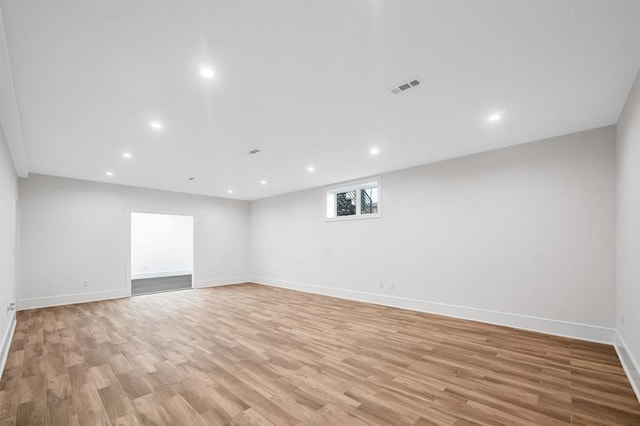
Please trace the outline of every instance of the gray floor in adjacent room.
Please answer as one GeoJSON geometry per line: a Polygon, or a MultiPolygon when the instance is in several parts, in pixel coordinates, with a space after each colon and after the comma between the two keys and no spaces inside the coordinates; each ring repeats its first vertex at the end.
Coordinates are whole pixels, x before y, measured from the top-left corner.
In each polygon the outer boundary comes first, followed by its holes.
{"type": "Polygon", "coordinates": [[[137,295],[160,292],[179,290],[192,288],[192,275],[181,275],[179,276],[161,277],[132,280],[132,295],[137,295]]]}

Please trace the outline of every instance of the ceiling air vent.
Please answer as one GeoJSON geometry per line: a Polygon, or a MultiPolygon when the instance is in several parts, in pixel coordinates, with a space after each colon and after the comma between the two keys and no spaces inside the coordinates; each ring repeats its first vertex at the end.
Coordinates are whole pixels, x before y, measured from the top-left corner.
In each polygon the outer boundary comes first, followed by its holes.
{"type": "Polygon", "coordinates": [[[411,80],[403,83],[398,85],[398,86],[392,88],[391,91],[393,94],[397,94],[415,87],[421,84],[419,80],[417,79],[413,79],[411,80]]]}

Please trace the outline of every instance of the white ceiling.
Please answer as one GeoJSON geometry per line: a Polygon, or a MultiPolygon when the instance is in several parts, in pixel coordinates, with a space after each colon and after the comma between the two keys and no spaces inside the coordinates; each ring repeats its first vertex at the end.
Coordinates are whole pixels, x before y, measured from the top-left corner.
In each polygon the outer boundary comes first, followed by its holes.
{"type": "Polygon", "coordinates": [[[640,65],[640,0],[609,0],[482,0],[219,0],[215,1],[47,0],[1,0],[29,172],[241,199],[254,199],[615,123],[640,65]],[[390,87],[417,76],[423,81],[419,87],[398,95],[390,94],[390,87]],[[217,78],[207,81],[198,74],[204,63],[214,67],[217,78]],[[149,128],[149,120],[160,120],[165,128],[159,132],[149,128]],[[497,111],[503,119],[491,124],[486,118],[497,111]],[[368,155],[372,145],[380,148],[379,156],[368,155]],[[256,147],[262,152],[251,157],[247,152],[256,147]],[[124,151],[133,153],[132,159],[121,158],[124,151]],[[317,171],[311,174],[305,169],[312,163],[317,171]]]}

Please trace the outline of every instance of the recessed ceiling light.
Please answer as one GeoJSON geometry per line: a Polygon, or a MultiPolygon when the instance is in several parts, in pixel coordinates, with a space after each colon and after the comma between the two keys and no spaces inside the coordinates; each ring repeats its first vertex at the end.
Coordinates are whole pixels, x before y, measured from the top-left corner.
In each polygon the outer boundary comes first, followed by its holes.
{"type": "Polygon", "coordinates": [[[315,171],[315,170],[314,166],[308,166],[307,169],[307,171],[311,173],[315,171]]]}
{"type": "Polygon", "coordinates": [[[150,123],[150,127],[156,130],[160,130],[163,128],[162,124],[158,121],[151,121],[150,123]]]}
{"type": "Polygon", "coordinates": [[[263,185],[267,184],[267,181],[266,180],[262,180],[259,182],[263,185]]]}
{"type": "Polygon", "coordinates": [[[372,156],[378,155],[380,151],[379,148],[375,147],[372,147],[369,152],[370,152],[370,155],[374,155],[372,156]]]}
{"type": "Polygon", "coordinates": [[[232,193],[234,192],[230,189],[226,191],[228,192],[227,193],[231,194],[232,193]]]}
{"type": "Polygon", "coordinates": [[[125,158],[132,158],[132,154],[130,153],[126,152],[121,155],[125,158]]]}
{"type": "Polygon", "coordinates": [[[493,114],[488,117],[488,121],[493,122],[495,122],[501,119],[501,115],[499,114],[493,114]]]}
{"type": "Polygon", "coordinates": [[[200,75],[204,78],[209,79],[213,79],[215,75],[213,70],[212,69],[207,67],[204,67],[200,69],[200,75]]]}
{"type": "Polygon", "coordinates": [[[106,172],[106,174],[105,172],[106,176],[113,176],[113,173],[111,172],[106,172]]]}

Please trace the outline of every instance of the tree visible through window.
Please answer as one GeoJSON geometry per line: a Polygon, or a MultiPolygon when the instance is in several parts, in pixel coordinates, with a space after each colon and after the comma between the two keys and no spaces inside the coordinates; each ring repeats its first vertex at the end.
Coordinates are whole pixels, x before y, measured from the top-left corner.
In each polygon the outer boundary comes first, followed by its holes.
{"type": "Polygon", "coordinates": [[[379,194],[380,190],[378,180],[362,183],[358,183],[334,189],[327,190],[327,219],[333,219],[347,217],[361,218],[368,217],[375,217],[379,216],[380,209],[379,194]]]}
{"type": "Polygon", "coordinates": [[[350,216],[356,214],[356,190],[352,191],[338,193],[336,194],[337,212],[337,216],[350,216]]]}

